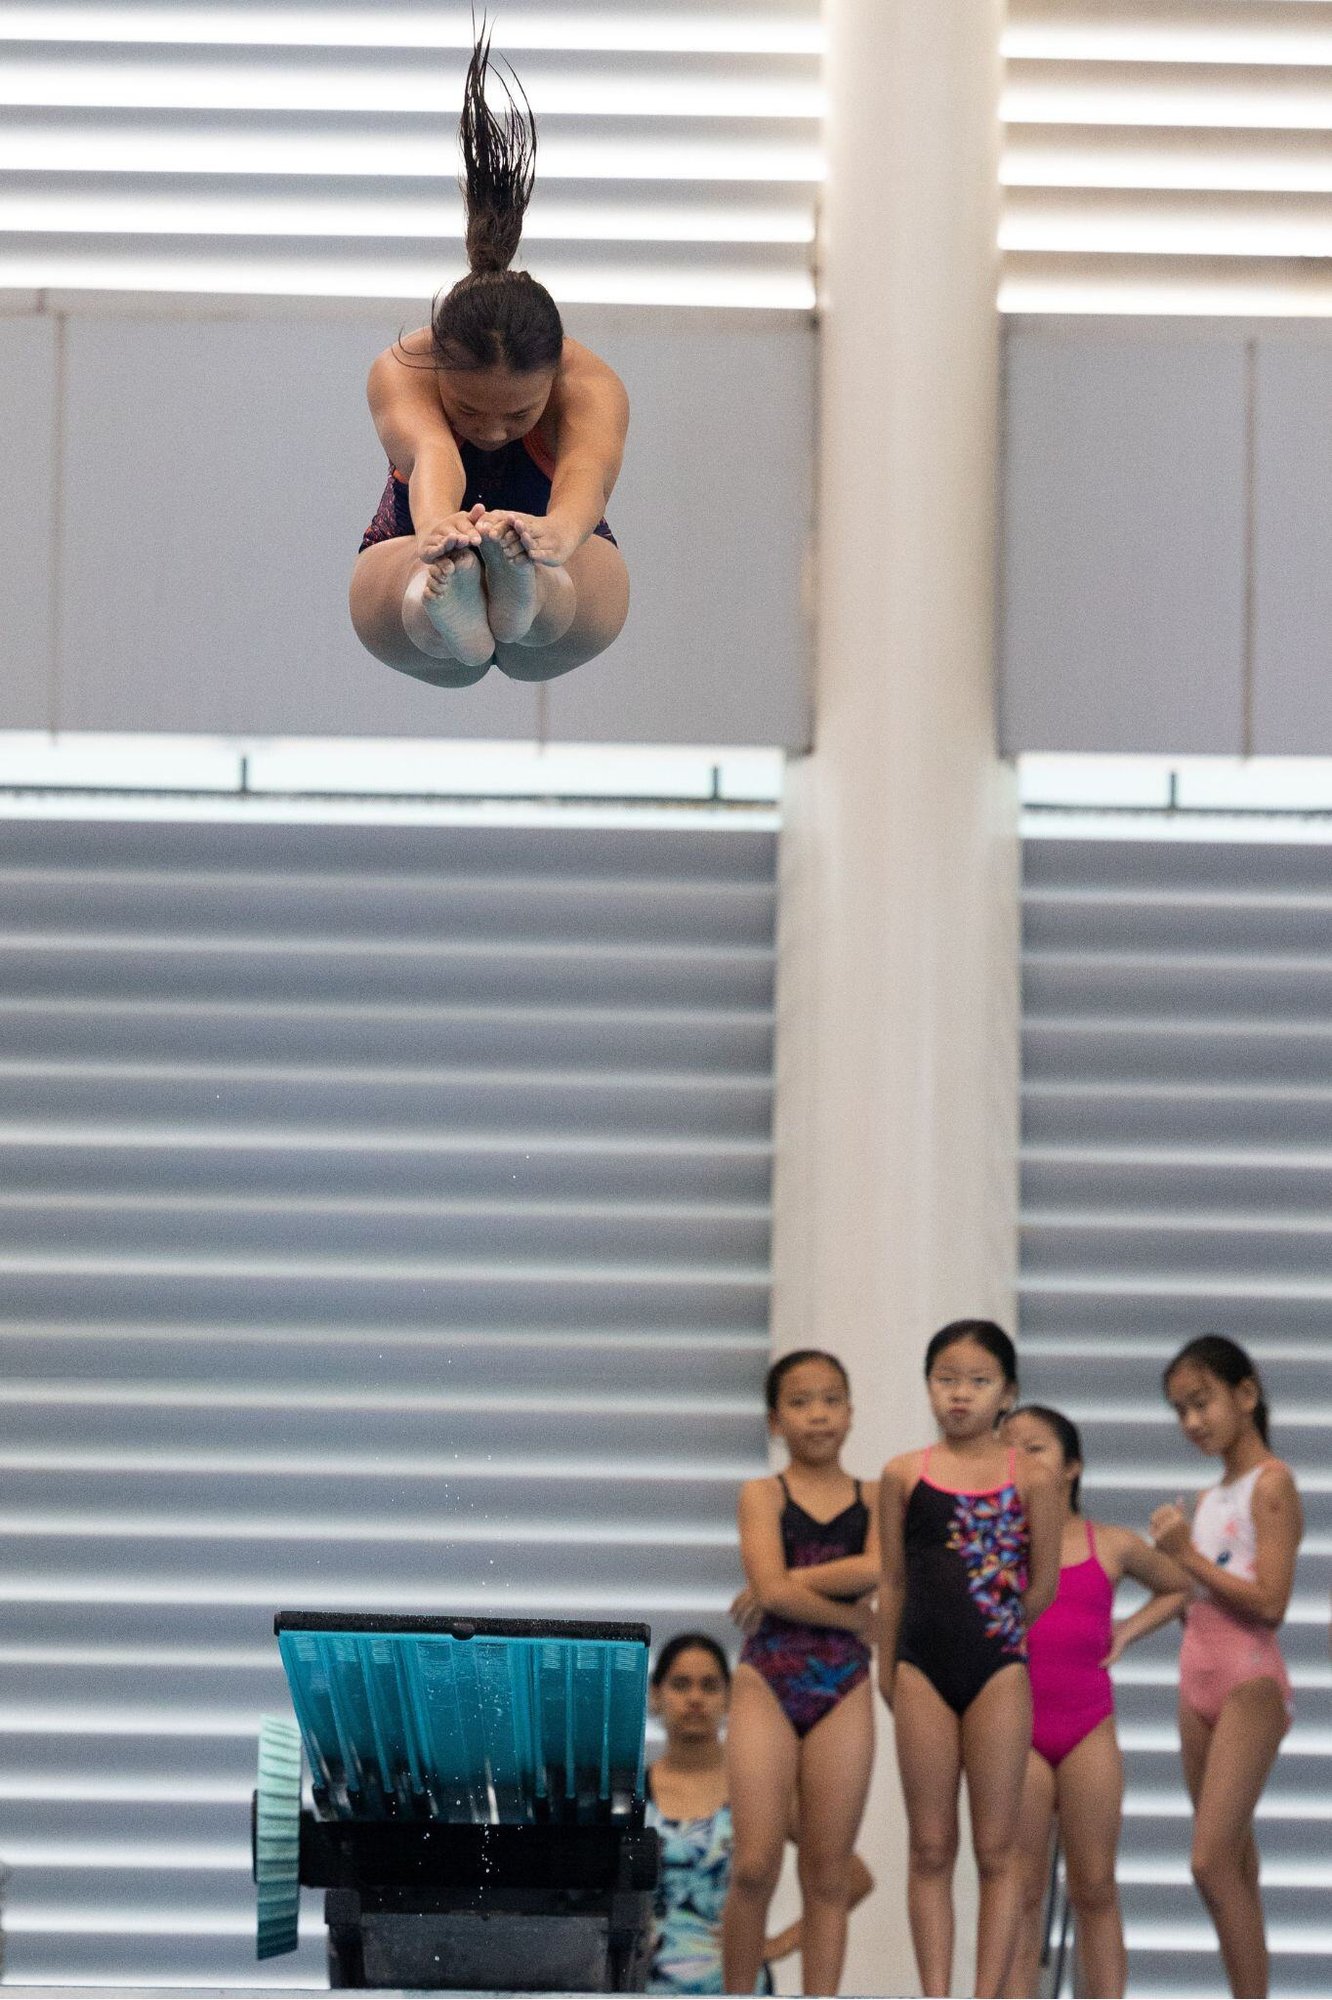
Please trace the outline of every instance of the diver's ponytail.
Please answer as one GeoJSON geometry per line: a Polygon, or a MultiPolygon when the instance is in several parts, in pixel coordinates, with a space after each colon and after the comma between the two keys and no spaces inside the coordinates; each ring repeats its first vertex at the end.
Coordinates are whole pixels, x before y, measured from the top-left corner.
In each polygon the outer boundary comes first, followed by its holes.
{"type": "Polygon", "coordinates": [[[511,270],[535,178],[536,129],[526,94],[508,63],[498,78],[507,101],[502,111],[492,109],[485,96],[491,68],[490,36],[483,23],[468,66],[460,128],[468,274],[435,301],[432,316],[434,359],[444,369],[466,371],[504,367],[522,375],[559,367],[565,338],[559,312],[549,292],[526,272],[511,270]]]}
{"type": "Polygon", "coordinates": [[[500,112],[487,103],[486,87],[491,68],[490,36],[484,25],[470,58],[466,76],[460,130],[463,171],[461,182],[466,214],[466,251],[469,270],[476,274],[506,272],[517,254],[525,215],[535,180],[536,130],[528,99],[511,67],[505,62],[506,75],[497,71],[507,101],[500,112]]]}

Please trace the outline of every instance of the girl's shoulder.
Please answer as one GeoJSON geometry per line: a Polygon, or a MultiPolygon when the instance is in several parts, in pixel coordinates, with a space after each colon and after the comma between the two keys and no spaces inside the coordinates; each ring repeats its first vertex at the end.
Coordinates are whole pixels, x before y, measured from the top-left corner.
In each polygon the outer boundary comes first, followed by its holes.
{"type": "Polygon", "coordinates": [[[1116,1579],[1123,1570],[1125,1562],[1137,1549],[1149,1547],[1144,1537],[1126,1525],[1096,1521],[1084,1517],[1091,1551],[1104,1569],[1116,1579]]]}
{"type": "Polygon", "coordinates": [[[1273,1455],[1259,1465],[1253,1482],[1252,1493],[1255,1500],[1260,1492],[1274,1499],[1298,1494],[1298,1484],[1293,1470],[1287,1462],[1273,1455]]]}
{"type": "Polygon", "coordinates": [[[767,1501],[779,1509],[784,1502],[785,1492],[781,1478],[776,1473],[753,1478],[744,1482],[740,1489],[740,1500],[750,1504],[767,1501]]]}
{"type": "Polygon", "coordinates": [[[920,1478],[929,1448],[921,1447],[899,1454],[885,1463],[880,1476],[881,1482],[898,1488],[907,1494],[920,1478]]]}
{"type": "Polygon", "coordinates": [[[588,347],[566,334],[564,338],[557,374],[557,384],[601,379],[620,380],[610,365],[588,347]]]}
{"type": "Polygon", "coordinates": [[[401,335],[378,354],[371,372],[386,373],[398,379],[422,377],[433,378],[435,354],[432,330],[426,326],[401,335]]]}

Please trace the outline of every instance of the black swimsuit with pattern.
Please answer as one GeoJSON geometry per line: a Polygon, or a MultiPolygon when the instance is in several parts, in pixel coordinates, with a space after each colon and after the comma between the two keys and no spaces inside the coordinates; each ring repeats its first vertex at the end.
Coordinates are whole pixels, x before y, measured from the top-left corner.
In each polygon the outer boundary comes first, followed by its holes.
{"type": "Polygon", "coordinates": [[[999,1487],[976,1493],[950,1491],[929,1481],[929,1449],[907,1503],[904,1525],[906,1589],[896,1657],[924,1674],[944,1701],[961,1717],[996,1672],[1027,1660],[1026,1627],[1022,1596],[1027,1584],[1028,1531],[1025,1512],[1015,1479],[1015,1455],[1010,1451],[1006,1481],[999,1487]]]}
{"type": "MultiPolygon", "coordinates": [[[[871,1655],[869,1645],[852,1633],[836,1627],[805,1625],[766,1613],[755,1631],[745,1641],[740,1661],[754,1668],[768,1682],[798,1737],[803,1737],[867,1677],[871,1655]]],[[[870,1519],[861,1486],[856,1482],[854,1500],[829,1522],[819,1522],[791,1496],[784,1477],[778,1477],[785,1500],[780,1520],[783,1549],[788,1572],[864,1554],[870,1519]]]]}

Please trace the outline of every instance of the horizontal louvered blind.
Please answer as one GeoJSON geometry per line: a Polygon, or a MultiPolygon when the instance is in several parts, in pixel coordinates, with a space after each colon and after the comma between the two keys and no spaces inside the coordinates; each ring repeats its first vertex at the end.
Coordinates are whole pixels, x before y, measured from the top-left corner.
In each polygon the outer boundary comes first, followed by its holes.
{"type": "MultiPolygon", "coordinates": [[[[425,299],[462,270],[454,143],[470,10],[460,5],[358,0],[160,0],[93,7],[84,0],[10,0],[0,12],[0,287],[425,299]]],[[[1007,35],[1003,307],[1015,311],[1317,313],[1332,310],[1332,0],[1012,0],[1007,35]]],[[[823,171],[820,13],[815,0],[739,0],[721,11],[681,0],[545,8],[529,3],[505,12],[497,28],[540,117],[540,176],[526,237],[526,261],[563,301],[802,308],[812,305],[815,193],[823,171]]]]}
{"type": "Polygon", "coordinates": [[[1010,0],[1006,55],[1002,305],[1013,312],[1332,313],[1332,4],[1327,0],[1010,0]]]}
{"type": "MultiPolygon", "coordinates": [[[[774,836],[737,830],[445,829],[3,823],[0,832],[0,1861],[8,1865],[9,1978],[228,1987],[255,1980],[247,1813],[260,1711],[287,1708],[270,1622],[279,1605],[647,1618],[659,1635],[702,1618],[721,1634],[735,1581],[734,1490],[766,1462],[760,1387],[767,1354],[774,836]]],[[[311,1900],[309,1941],[275,1976],[320,1981],[319,1912],[311,1900]]]]}
{"type": "MultiPolygon", "coordinates": [[[[360,0],[198,0],[100,6],[16,0],[0,7],[0,286],[426,299],[463,270],[456,127],[473,14],[467,4],[360,0]]],[[[820,174],[818,0],[735,0],[722,11],[682,0],[544,7],[529,0],[496,17],[496,45],[515,66],[539,120],[539,179],[525,234],[524,262],[563,301],[802,307],[810,305],[814,188],[820,174]]]]}
{"type": "MultiPolygon", "coordinates": [[[[1022,1315],[1023,1390],[1064,1410],[1083,1427],[1088,1512],[1144,1529],[1154,1506],[1212,1482],[1218,1469],[1187,1447],[1160,1390],[1161,1367],[1184,1340],[1207,1329],[1231,1335],[1252,1351],[1270,1390],[1274,1447],[1294,1465],[1303,1492],[1308,1528],[1283,1644],[1295,1684],[1296,1717],[1262,1801],[1258,1825],[1276,1994],[1332,1994],[1332,1673],[1327,1660],[1332,1560],[1332,847],[1037,838],[1026,842],[1022,1315]]],[[[1203,1995],[1225,1990],[1214,1937],[1189,1877],[1190,1811],[1180,1774],[1176,1724],[1178,1627],[1135,1649],[1115,1673],[1128,1780],[1120,1873],[1134,1993],[1203,1995]]]]}

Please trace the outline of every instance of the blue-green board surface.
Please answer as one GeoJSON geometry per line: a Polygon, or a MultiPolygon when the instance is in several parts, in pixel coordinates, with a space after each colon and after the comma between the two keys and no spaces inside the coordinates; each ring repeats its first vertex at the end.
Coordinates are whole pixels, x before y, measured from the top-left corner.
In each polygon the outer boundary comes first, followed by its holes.
{"type": "Polygon", "coordinates": [[[548,1628],[528,1637],[477,1630],[464,1637],[444,1630],[337,1630],[328,1619],[318,1629],[278,1628],[279,1645],[321,1815],[344,1818],[428,1818],[457,1823],[608,1822],[633,1815],[642,1799],[648,1656],[646,1637],[553,1636],[548,1628]]]}

